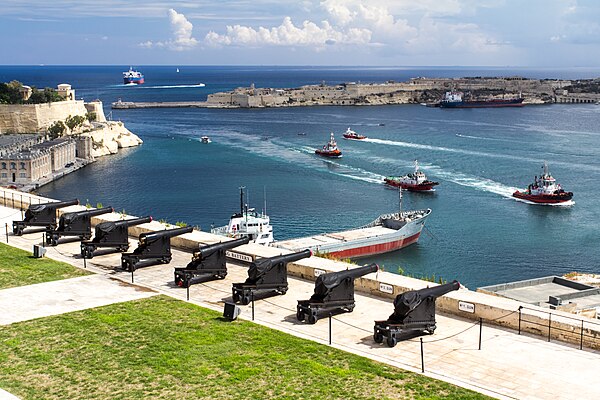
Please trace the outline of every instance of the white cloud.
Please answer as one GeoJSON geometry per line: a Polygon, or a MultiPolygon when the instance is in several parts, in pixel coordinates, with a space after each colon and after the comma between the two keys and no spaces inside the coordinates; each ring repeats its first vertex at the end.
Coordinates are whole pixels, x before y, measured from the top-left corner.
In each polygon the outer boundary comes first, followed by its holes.
{"type": "Polygon", "coordinates": [[[173,38],[169,40],[156,42],[148,41],[139,44],[140,47],[149,48],[157,47],[158,48],[167,48],[171,50],[178,51],[190,50],[196,46],[198,42],[192,35],[193,27],[192,23],[188,21],[184,14],[177,13],[174,9],[169,9],[168,12],[173,38]]]}
{"type": "Polygon", "coordinates": [[[354,28],[342,30],[337,30],[327,21],[322,21],[320,26],[310,21],[304,21],[301,26],[295,26],[290,17],[285,17],[282,23],[278,26],[270,28],[260,27],[256,29],[246,26],[239,25],[227,26],[225,35],[210,31],[205,38],[205,42],[210,45],[217,46],[250,46],[254,47],[267,45],[274,46],[313,46],[318,48],[325,45],[340,44],[368,44],[372,35],[368,29],[354,28]]]}

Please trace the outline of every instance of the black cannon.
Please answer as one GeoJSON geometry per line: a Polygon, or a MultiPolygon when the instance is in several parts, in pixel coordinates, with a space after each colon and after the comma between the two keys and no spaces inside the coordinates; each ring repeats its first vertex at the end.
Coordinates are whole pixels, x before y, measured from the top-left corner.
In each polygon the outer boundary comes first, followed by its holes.
{"type": "Polygon", "coordinates": [[[94,251],[98,248],[104,248],[108,247],[113,248],[117,248],[119,251],[124,252],[129,248],[129,242],[128,227],[138,225],[145,223],[151,222],[153,217],[147,217],[130,219],[126,220],[104,222],[96,225],[94,239],[90,241],[83,241],[81,244],[81,256],[90,259],[94,256],[94,251]]]}
{"type": "Polygon", "coordinates": [[[284,294],[288,291],[287,272],[287,263],[295,261],[311,256],[312,252],[309,249],[299,252],[267,258],[262,258],[255,261],[250,265],[248,272],[248,277],[244,283],[234,283],[232,289],[234,302],[240,302],[244,305],[247,305],[256,291],[271,291],[275,294],[284,294]]]}
{"type": "Polygon", "coordinates": [[[49,245],[56,246],[60,237],[65,236],[77,236],[82,240],[88,240],[92,237],[91,228],[91,217],[113,212],[114,211],[112,207],[106,207],[104,208],[96,209],[67,213],[61,215],[57,228],[53,230],[53,229],[46,228],[46,243],[49,245]]]}
{"type": "Polygon", "coordinates": [[[13,221],[13,233],[17,236],[21,236],[25,228],[29,226],[41,226],[47,229],[56,229],[57,224],[56,219],[57,209],[79,204],[79,200],[75,199],[69,201],[55,202],[39,204],[35,205],[31,204],[25,212],[25,216],[23,221],[13,221]]]}
{"type": "Polygon", "coordinates": [[[226,251],[245,244],[249,243],[250,239],[248,236],[235,240],[208,245],[201,248],[193,254],[192,261],[185,267],[175,268],[174,276],[175,284],[180,287],[187,288],[193,283],[192,280],[196,277],[201,278],[224,279],[227,274],[226,259],[226,251]]]}
{"type": "Polygon", "coordinates": [[[172,258],[170,239],[173,237],[192,232],[192,226],[158,231],[139,234],[139,246],[131,253],[122,253],[121,262],[122,269],[132,272],[139,268],[159,264],[166,264],[170,262],[172,258]]]}
{"type": "Polygon", "coordinates": [[[370,265],[338,272],[327,273],[321,275],[316,279],[314,293],[309,300],[299,300],[297,307],[297,320],[302,321],[308,318],[308,323],[313,324],[318,320],[319,314],[325,311],[341,311],[352,312],[355,306],[354,295],[354,279],[379,270],[377,264],[370,264],[370,265]]]}
{"type": "Polygon", "coordinates": [[[435,312],[435,304],[436,298],[455,290],[459,289],[460,285],[458,281],[454,280],[453,282],[429,288],[405,292],[397,296],[394,301],[394,312],[386,321],[375,321],[374,332],[374,341],[381,344],[386,337],[386,342],[389,347],[394,347],[401,333],[427,332],[432,335],[436,329],[435,312]]]}

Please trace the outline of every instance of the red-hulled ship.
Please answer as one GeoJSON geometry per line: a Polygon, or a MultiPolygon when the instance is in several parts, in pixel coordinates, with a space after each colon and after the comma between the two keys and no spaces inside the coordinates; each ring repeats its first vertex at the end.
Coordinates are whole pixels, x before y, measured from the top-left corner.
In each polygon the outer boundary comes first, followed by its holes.
{"type": "Polygon", "coordinates": [[[403,189],[411,191],[429,191],[433,189],[433,187],[439,184],[438,182],[430,181],[423,172],[419,170],[418,160],[414,161],[415,168],[414,172],[408,174],[403,176],[391,176],[384,178],[384,182],[389,185],[402,188],[403,189]]]}
{"type": "Polygon", "coordinates": [[[344,139],[360,140],[366,139],[367,137],[363,135],[361,135],[354,131],[349,128],[351,127],[348,127],[346,132],[343,135],[344,139]]]}
{"type": "Polygon", "coordinates": [[[342,152],[338,149],[336,141],[335,142],[333,131],[330,136],[330,141],[320,149],[315,150],[315,154],[326,157],[335,158],[342,158],[342,152]]]}
{"type": "Polygon", "coordinates": [[[538,204],[557,204],[564,203],[571,200],[573,196],[573,192],[567,192],[563,190],[560,184],[557,184],[555,178],[552,177],[548,170],[548,166],[545,161],[543,167],[544,173],[539,178],[536,176],[533,183],[529,185],[527,189],[522,192],[518,190],[513,193],[513,197],[538,204]]]}

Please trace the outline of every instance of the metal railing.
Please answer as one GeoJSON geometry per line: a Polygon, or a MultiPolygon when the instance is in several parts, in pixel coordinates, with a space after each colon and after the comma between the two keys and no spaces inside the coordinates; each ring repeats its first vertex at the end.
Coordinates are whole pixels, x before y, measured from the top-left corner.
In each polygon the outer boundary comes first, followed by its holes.
{"type": "MultiPolygon", "coordinates": [[[[576,325],[571,325],[571,329],[566,329],[556,325],[558,322],[552,319],[553,311],[548,311],[526,307],[527,306],[519,306],[519,312],[518,333],[521,334],[522,328],[522,324],[528,324],[538,326],[541,328],[547,329],[547,341],[550,343],[553,331],[564,332],[568,334],[568,336],[575,336],[576,325]],[[539,313],[543,313],[547,314],[547,323],[543,323],[536,321],[526,319],[527,315],[522,312],[523,309],[534,311],[539,313]],[[553,322],[555,323],[553,327],[553,322]]],[[[554,313],[554,315],[562,319],[567,319],[580,322],[579,331],[579,350],[583,349],[584,338],[589,339],[589,344],[593,344],[597,345],[588,347],[600,347],[600,323],[590,321],[586,321],[580,318],[577,318],[554,313]],[[596,334],[585,333],[586,325],[587,325],[589,331],[590,326],[594,326],[596,334]]],[[[537,318],[541,319],[544,317],[539,317],[537,318]]]]}

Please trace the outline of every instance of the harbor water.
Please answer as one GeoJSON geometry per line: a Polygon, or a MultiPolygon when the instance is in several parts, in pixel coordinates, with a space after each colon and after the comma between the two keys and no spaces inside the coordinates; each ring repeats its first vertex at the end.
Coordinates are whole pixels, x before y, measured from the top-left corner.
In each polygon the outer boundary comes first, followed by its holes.
{"type": "MultiPolygon", "coordinates": [[[[417,244],[399,251],[358,261],[379,263],[386,271],[459,280],[469,288],[574,271],[600,273],[600,213],[596,183],[600,180],[600,105],[560,105],[483,109],[442,109],[411,105],[360,107],[306,107],[267,109],[159,109],[113,110],[112,120],[120,120],[145,141],[141,147],[123,150],[41,188],[38,193],[59,199],[79,198],[81,202],[100,203],[136,215],[148,215],[174,223],[180,220],[209,232],[211,225],[224,225],[239,206],[238,187],[247,187],[250,206],[262,210],[266,206],[277,240],[354,228],[368,223],[382,213],[398,211],[398,191],[383,185],[383,177],[411,172],[415,158],[430,179],[441,182],[432,193],[404,193],[402,205],[404,209],[429,208],[433,211],[417,244]],[[540,176],[545,159],[556,180],[575,195],[573,206],[536,206],[517,201],[511,197],[513,190],[526,188],[536,174],[540,176]],[[325,144],[331,131],[335,133],[344,158],[332,160],[316,157],[313,150],[325,144]],[[341,134],[349,127],[369,138],[363,141],[344,141],[341,134]],[[210,136],[211,144],[201,143],[200,136],[210,136]]],[[[600,75],[600,71],[576,70],[502,70],[329,68],[205,67],[172,67],[138,67],[145,74],[146,84],[138,87],[119,85],[124,67],[0,67],[0,81],[16,79],[39,87],[71,83],[78,98],[103,100],[108,115],[111,101],[204,101],[207,94],[240,86],[282,87],[351,81],[380,82],[391,79],[399,81],[418,76],[495,76],[518,75],[539,78],[586,78],[600,75]]]]}

